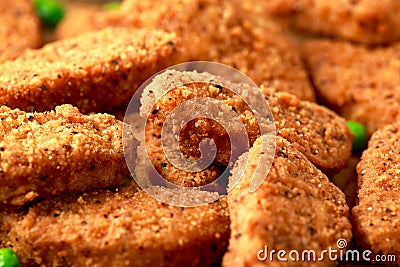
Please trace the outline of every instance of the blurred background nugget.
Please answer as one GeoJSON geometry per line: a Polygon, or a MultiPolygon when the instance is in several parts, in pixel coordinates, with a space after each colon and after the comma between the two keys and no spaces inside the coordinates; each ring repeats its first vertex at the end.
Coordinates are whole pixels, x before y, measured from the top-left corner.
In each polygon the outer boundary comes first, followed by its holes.
{"type": "MultiPolygon", "coordinates": [[[[202,60],[215,61],[229,65],[245,73],[258,85],[264,85],[260,88],[274,88],[278,90],[290,92],[306,100],[314,101],[314,93],[309,84],[303,65],[295,48],[282,32],[279,26],[264,15],[261,3],[255,6],[236,0],[232,1],[214,0],[175,0],[171,1],[159,0],[124,0],[119,11],[113,12],[99,12],[87,15],[92,18],[92,30],[103,28],[107,26],[120,26],[140,28],[154,28],[176,33],[178,37],[182,38],[182,61],[202,60]]],[[[58,36],[63,39],[89,30],[89,27],[77,28],[78,32],[73,33],[72,29],[67,26],[72,22],[65,20],[60,25],[58,29],[58,36]]]]}
{"type": "Polygon", "coordinates": [[[360,188],[358,193],[359,203],[352,209],[352,214],[356,240],[360,246],[366,249],[370,249],[377,254],[394,254],[398,264],[400,261],[400,187],[399,181],[400,173],[400,120],[395,123],[384,127],[373,134],[369,143],[369,147],[363,154],[360,162],[357,167],[360,188]]]}
{"type": "Polygon", "coordinates": [[[307,66],[310,71],[311,78],[321,101],[336,111],[347,119],[357,121],[366,126],[369,134],[383,126],[394,122],[399,118],[400,112],[400,64],[399,53],[400,45],[396,43],[390,46],[371,49],[345,42],[339,42],[324,40],[305,41],[303,49],[307,66]]]}
{"type": "Polygon", "coordinates": [[[172,206],[159,202],[136,186],[129,186],[115,190],[99,190],[85,193],[65,195],[43,201],[30,207],[27,212],[16,215],[0,212],[0,225],[5,224],[14,226],[2,235],[5,244],[10,247],[20,255],[22,263],[27,266],[116,266],[208,266],[220,260],[227,246],[230,232],[227,204],[225,198],[213,203],[191,208],[183,208],[172,206]]]}
{"type": "MultiPolygon", "coordinates": [[[[331,183],[325,175],[321,172],[301,153],[292,145],[281,137],[276,137],[276,150],[272,166],[267,176],[262,184],[255,192],[249,193],[249,186],[254,174],[260,170],[260,158],[269,154],[273,148],[262,145],[271,136],[263,136],[257,139],[252,148],[238,160],[229,183],[231,187],[239,182],[228,195],[228,204],[231,221],[231,235],[228,251],[223,258],[223,266],[290,266],[289,254],[290,250],[297,250],[301,254],[303,250],[315,250],[317,259],[321,257],[321,252],[330,248],[337,249],[337,239],[344,238],[348,243],[352,236],[351,227],[348,217],[349,210],[343,192],[331,183]],[[281,249],[288,253],[284,256],[289,262],[279,261],[276,256],[271,260],[269,252],[273,250],[276,252],[281,249]],[[267,256],[266,261],[259,260],[257,252],[261,250],[265,252],[260,257],[267,256]],[[264,251],[265,246],[268,246],[268,251],[264,251]],[[246,167],[245,162],[246,158],[248,162],[246,167]]],[[[336,264],[326,256],[323,261],[303,261],[291,262],[292,266],[331,266],[336,264]]]]}
{"type": "MultiPolygon", "coordinates": [[[[26,113],[17,109],[12,110],[4,106],[0,108],[0,154],[1,158],[0,165],[0,204],[22,205],[31,201],[69,192],[82,192],[87,190],[122,184],[124,175],[129,175],[129,171],[126,167],[122,142],[122,122],[118,121],[111,115],[101,114],[87,116],[83,115],[75,108],[69,105],[56,106],[55,111],[44,113],[26,113]]],[[[135,145],[132,140],[131,145],[135,145]]]]}
{"type": "Polygon", "coordinates": [[[4,0],[0,2],[0,63],[15,58],[28,48],[36,48],[41,45],[40,30],[40,23],[38,18],[34,11],[33,5],[31,0],[18,0],[6,1],[4,0]]]}
{"type": "Polygon", "coordinates": [[[128,103],[136,90],[143,82],[153,74],[171,64],[177,49],[177,39],[173,33],[168,33],[158,30],[141,30],[118,28],[108,28],[100,31],[86,34],[73,38],[50,43],[37,50],[28,50],[15,60],[6,62],[0,65],[0,104],[6,105],[12,108],[19,108],[26,111],[38,111],[51,110],[57,105],[67,103],[78,107],[82,113],[105,111],[113,107],[128,103]]]}
{"type": "Polygon", "coordinates": [[[316,35],[321,35],[349,40],[354,42],[368,44],[386,44],[400,39],[400,2],[396,0],[337,0],[333,1],[327,0],[263,0],[268,14],[283,22],[293,28],[299,30],[316,35]]]}

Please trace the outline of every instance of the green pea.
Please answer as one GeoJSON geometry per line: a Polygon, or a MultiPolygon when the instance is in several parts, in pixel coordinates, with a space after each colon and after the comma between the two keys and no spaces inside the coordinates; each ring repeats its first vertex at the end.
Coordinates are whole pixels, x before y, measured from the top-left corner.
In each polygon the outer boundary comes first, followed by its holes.
{"type": "Polygon", "coordinates": [[[8,248],[1,248],[0,251],[0,267],[20,267],[20,262],[19,258],[16,253],[12,250],[8,248]]]}
{"type": "Polygon", "coordinates": [[[108,11],[114,11],[119,10],[121,3],[122,2],[116,1],[111,1],[113,2],[109,2],[103,5],[103,10],[108,11]]]}
{"type": "Polygon", "coordinates": [[[61,21],[64,16],[65,12],[64,8],[63,7],[58,1],[54,0],[34,0],[34,5],[37,13],[40,18],[47,26],[54,27],[61,21]]]}
{"type": "Polygon", "coordinates": [[[354,135],[353,146],[353,152],[357,153],[361,152],[367,148],[368,140],[368,134],[365,127],[361,124],[357,122],[353,121],[347,121],[347,124],[350,130],[354,135]]]}

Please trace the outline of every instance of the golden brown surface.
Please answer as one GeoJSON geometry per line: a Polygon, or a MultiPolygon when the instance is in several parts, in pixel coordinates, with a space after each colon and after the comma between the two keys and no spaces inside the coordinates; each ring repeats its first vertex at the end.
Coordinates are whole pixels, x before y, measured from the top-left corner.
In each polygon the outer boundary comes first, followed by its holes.
{"type": "MultiPolygon", "coordinates": [[[[285,249],[288,254],[290,250],[295,249],[300,251],[314,249],[320,256],[321,250],[330,248],[337,249],[336,242],[340,238],[350,241],[352,235],[350,223],[348,219],[348,207],[343,193],[329,181],[327,177],[321,172],[287,141],[280,137],[276,137],[277,147],[272,167],[261,186],[254,193],[249,193],[248,189],[261,155],[268,154],[269,150],[261,145],[261,139],[270,137],[263,136],[256,141],[253,147],[247,155],[248,164],[241,182],[228,194],[228,202],[231,220],[231,236],[228,251],[223,258],[223,266],[287,266],[288,262],[273,261],[260,262],[257,258],[257,252],[267,245],[269,250],[285,249]]],[[[325,257],[325,261],[309,262],[296,262],[296,266],[323,266],[335,264],[325,257]]],[[[234,169],[230,184],[238,178],[244,158],[241,158],[234,169]]]]}
{"type": "Polygon", "coordinates": [[[347,161],[351,155],[353,137],[348,128],[345,120],[332,111],[324,107],[314,103],[306,101],[302,101],[293,95],[282,92],[275,92],[271,91],[265,96],[270,107],[276,127],[277,135],[286,139],[298,150],[302,153],[317,167],[324,171],[331,173],[341,169],[346,166],[347,161]]]}
{"type": "Polygon", "coordinates": [[[22,215],[18,218],[12,219],[6,214],[0,214],[0,222],[12,220],[14,226],[8,234],[8,246],[12,245],[14,250],[20,256],[23,263],[38,266],[155,266],[208,266],[220,259],[227,246],[229,235],[229,219],[226,200],[222,199],[217,202],[194,208],[179,208],[160,203],[136,187],[132,186],[114,191],[100,191],[59,197],[54,199],[46,200],[30,208],[26,216],[22,215]]]}
{"type": "Polygon", "coordinates": [[[329,36],[361,43],[370,44],[383,44],[392,42],[400,39],[400,19],[398,15],[400,11],[400,2],[396,0],[384,0],[380,1],[372,0],[337,0],[333,1],[319,0],[264,0],[267,12],[288,24],[292,27],[312,34],[329,36]]]}
{"type": "Polygon", "coordinates": [[[396,123],[387,126],[379,130],[372,135],[368,148],[363,154],[360,162],[357,167],[359,182],[359,204],[352,209],[356,241],[362,246],[371,249],[374,253],[383,254],[394,253],[398,262],[400,258],[400,185],[399,181],[400,167],[400,157],[399,153],[400,149],[400,124],[398,120],[396,123]]]}
{"type": "Polygon", "coordinates": [[[231,156],[236,157],[232,153],[232,144],[230,137],[235,138],[235,143],[248,142],[250,146],[261,133],[261,129],[268,132],[272,126],[272,122],[265,118],[258,121],[252,111],[256,106],[261,107],[258,103],[266,100],[256,98],[255,89],[248,86],[230,82],[220,77],[208,73],[184,72],[170,70],[154,78],[152,83],[147,86],[141,97],[141,103],[140,116],[147,118],[145,140],[147,149],[151,160],[159,172],[171,178],[174,183],[187,186],[198,186],[209,182],[221,173],[220,169],[229,164],[231,156]],[[180,148],[184,155],[193,161],[200,156],[199,143],[207,137],[213,140],[218,150],[213,164],[206,173],[200,172],[197,178],[190,180],[191,174],[186,178],[178,175],[171,175],[177,172],[165,157],[161,145],[162,141],[167,145],[167,141],[162,140],[162,129],[166,124],[166,119],[169,115],[173,123],[181,128],[180,120],[188,115],[201,117],[192,120],[183,127],[179,134],[179,142],[180,148]],[[173,111],[187,100],[192,100],[196,102],[190,105],[190,109],[186,108],[181,112],[173,111]],[[207,97],[218,101],[218,107],[211,106],[211,102],[197,104],[198,100],[207,97]],[[233,113],[233,109],[236,113],[237,121],[227,120],[229,111],[233,113]],[[225,129],[218,123],[218,119],[225,122],[224,126],[231,127],[225,129]],[[205,116],[198,112],[204,107],[205,116]],[[240,136],[242,129],[245,136],[240,136]],[[247,99],[242,96],[247,95],[247,99]]]}
{"type": "MultiPolygon", "coordinates": [[[[245,73],[259,85],[263,84],[267,88],[274,88],[278,90],[290,92],[305,100],[314,100],[314,93],[308,82],[307,77],[298,54],[294,47],[282,33],[281,29],[261,12],[261,6],[255,6],[241,1],[203,0],[196,0],[192,1],[184,0],[167,1],[163,0],[125,0],[122,5],[120,12],[98,13],[92,16],[92,29],[97,29],[112,25],[143,28],[147,27],[161,29],[171,32],[176,32],[178,36],[182,38],[182,45],[185,50],[182,56],[181,61],[203,60],[214,61],[229,65],[245,73]]],[[[71,35],[71,30],[64,26],[58,32],[59,36],[63,38],[71,35]]]]}
{"type": "Polygon", "coordinates": [[[35,13],[31,0],[15,0],[11,1],[0,1],[0,62],[16,58],[19,55],[27,48],[35,48],[39,47],[41,43],[40,36],[40,25],[39,20],[35,13]]]}
{"type": "Polygon", "coordinates": [[[49,110],[60,104],[69,103],[79,108],[84,113],[106,110],[128,102],[139,85],[150,76],[170,63],[176,50],[176,38],[174,34],[168,34],[162,31],[136,30],[131,30],[120,28],[109,28],[101,31],[51,43],[38,50],[29,50],[15,60],[0,65],[0,103],[13,108],[18,108],[28,111],[34,110],[38,111],[49,110]]]}
{"type": "Polygon", "coordinates": [[[75,108],[69,105],[57,106],[55,111],[44,113],[26,113],[17,109],[12,110],[4,106],[0,108],[0,153],[1,157],[0,168],[0,204],[21,205],[32,201],[37,198],[43,198],[68,192],[81,192],[87,190],[121,184],[124,174],[130,175],[125,164],[122,142],[122,122],[118,121],[111,115],[101,114],[87,116],[83,115],[75,108]]]}
{"type": "Polygon", "coordinates": [[[307,41],[304,46],[305,58],[318,94],[323,102],[336,110],[341,114],[348,119],[357,121],[365,125],[370,135],[381,127],[395,121],[399,118],[400,104],[400,90],[398,86],[400,83],[400,77],[398,74],[400,70],[400,60],[398,54],[399,44],[394,44],[385,48],[368,49],[363,47],[344,42],[322,41],[307,41]]]}

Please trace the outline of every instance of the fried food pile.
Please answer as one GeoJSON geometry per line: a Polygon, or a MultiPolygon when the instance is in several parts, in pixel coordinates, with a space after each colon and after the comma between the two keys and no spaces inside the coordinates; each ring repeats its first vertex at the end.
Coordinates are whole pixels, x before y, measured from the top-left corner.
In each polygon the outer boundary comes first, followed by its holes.
{"type": "MultiPolygon", "coordinates": [[[[337,249],[339,239],[350,245],[353,235],[357,249],[371,249],[374,255],[391,253],[400,257],[397,214],[400,208],[397,198],[399,157],[398,110],[400,103],[397,48],[400,37],[399,5],[395,0],[373,1],[187,0],[124,0],[118,10],[110,12],[97,8],[84,8],[85,4],[71,4],[71,11],[52,32],[54,40],[43,45],[39,20],[30,1],[3,1],[0,5],[0,35],[5,40],[0,46],[0,246],[12,249],[19,256],[23,266],[283,266],[335,266],[340,261],[326,257],[319,261],[289,262],[259,258],[258,252],[267,246],[271,250],[313,250],[322,258],[324,250],[337,249]],[[217,153],[209,165],[195,172],[180,168],[166,155],[164,126],[169,120],[178,121],[187,113],[194,115],[213,113],[213,100],[222,104],[224,124],[199,115],[179,129],[176,147],[186,160],[197,161],[202,155],[201,144],[205,139],[215,145],[217,153]],[[357,167],[360,188],[356,207],[349,207],[348,197],[329,179],[345,168],[352,153],[353,136],[345,119],[363,123],[372,138],[357,167]],[[246,74],[254,83],[250,84],[210,71],[168,69],[161,73],[157,72],[173,65],[195,60],[216,62],[228,65],[246,74]],[[167,183],[195,190],[202,205],[191,207],[178,206],[164,200],[173,199],[178,203],[189,198],[177,190],[164,190],[167,183]],[[132,118],[126,111],[132,98],[141,104],[132,118]],[[246,143],[245,150],[232,158],[234,143],[246,143]],[[203,100],[174,114],[178,107],[198,98],[203,100]],[[144,140],[138,139],[133,125],[143,125],[144,140]],[[217,180],[222,176],[227,180],[205,190],[201,187],[217,180]],[[156,172],[166,180],[156,183],[152,172],[156,172]],[[268,103],[268,113],[258,109],[268,103]],[[149,78],[146,88],[140,87],[149,78]],[[145,189],[138,180],[147,184],[145,189]]],[[[343,253],[351,246],[339,247],[343,253]]]]}

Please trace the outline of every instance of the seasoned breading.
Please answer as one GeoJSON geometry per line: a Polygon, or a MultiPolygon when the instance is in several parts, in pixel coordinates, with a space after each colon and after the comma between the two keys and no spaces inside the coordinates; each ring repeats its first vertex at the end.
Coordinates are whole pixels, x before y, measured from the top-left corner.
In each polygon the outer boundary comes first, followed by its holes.
{"type": "MultiPolygon", "coordinates": [[[[226,200],[222,199],[217,202],[193,208],[181,208],[167,205],[157,201],[146,193],[134,186],[112,190],[100,190],[89,193],[67,195],[44,201],[31,207],[26,216],[22,215],[13,221],[14,226],[7,236],[8,240],[7,244],[19,255],[23,264],[30,265],[57,266],[119,266],[208,266],[220,260],[226,248],[230,233],[228,212],[226,200]]],[[[3,215],[0,220],[9,219],[7,215],[3,215]]]]}
{"type": "MultiPolygon", "coordinates": [[[[145,143],[145,150],[154,169],[148,166],[149,162],[140,164],[136,168],[135,172],[139,179],[142,179],[146,177],[154,184],[160,183],[163,184],[162,181],[156,180],[154,170],[157,171],[162,178],[170,182],[180,186],[192,187],[197,186],[202,186],[210,183],[217,179],[226,169],[227,167],[215,161],[208,167],[201,171],[189,172],[177,167],[173,166],[167,157],[163,148],[160,133],[160,128],[154,125],[148,125],[146,130],[145,143]]],[[[189,157],[192,161],[196,159],[195,157],[189,157]]],[[[227,175],[229,175],[229,170],[227,170],[227,175]]],[[[221,188],[221,192],[226,191],[221,188]]],[[[226,187],[226,185],[220,185],[222,186],[226,187]]],[[[186,153],[185,156],[189,156],[186,153]]]]}
{"type": "Polygon", "coordinates": [[[318,94],[322,101],[348,119],[357,121],[365,125],[370,135],[381,127],[395,121],[399,118],[400,104],[400,90],[398,86],[400,83],[400,60],[398,56],[398,52],[400,44],[394,44],[391,46],[384,48],[369,49],[344,42],[322,41],[309,41],[304,44],[304,49],[305,58],[318,94]]]}
{"type": "Polygon", "coordinates": [[[247,150],[261,133],[266,133],[274,130],[273,122],[269,118],[264,118],[255,110],[268,109],[267,104],[258,89],[245,84],[232,83],[219,76],[205,72],[168,70],[154,78],[142,93],[140,115],[147,120],[145,128],[145,143],[150,159],[160,174],[164,174],[166,179],[177,184],[187,186],[200,186],[212,181],[221,174],[223,170],[236,160],[239,156],[247,150]],[[170,161],[166,159],[165,151],[161,145],[172,147],[178,144],[183,155],[190,160],[196,160],[201,156],[200,145],[205,138],[212,139],[217,148],[216,155],[210,168],[206,172],[189,173],[185,175],[175,175],[179,173],[186,173],[171,165],[170,161]],[[170,144],[172,138],[166,137],[166,132],[175,136],[174,130],[180,130],[176,127],[182,127],[178,134],[180,139],[170,144]],[[175,127],[165,129],[166,125],[175,125],[175,127]],[[184,119],[186,124],[182,125],[181,119],[184,119]],[[189,107],[184,106],[190,101],[189,107]],[[213,102],[209,99],[217,101],[213,102]]]}
{"type": "Polygon", "coordinates": [[[40,32],[40,25],[39,20],[34,11],[33,5],[31,0],[14,0],[12,1],[0,1],[0,62],[13,59],[22,53],[26,48],[35,48],[39,47],[41,43],[40,32]]]}
{"type": "Polygon", "coordinates": [[[332,111],[324,107],[314,103],[306,101],[302,101],[293,95],[282,92],[277,92],[271,91],[265,94],[275,122],[277,135],[284,138],[290,142],[295,148],[301,152],[317,167],[328,174],[330,174],[341,169],[346,166],[348,160],[351,155],[353,137],[348,128],[345,120],[332,111]]]}
{"type": "Polygon", "coordinates": [[[49,44],[38,50],[31,50],[26,52],[14,61],[8,61],[0,66],[0,103],[13,108],[19,108],[26,111],[38,111],[49,110],[60,104],[68,103],[78,107],[82,113],[103,111],[119,105],[128,103],[139,85],[157,71],[174,62],[172,59],[177,50],[177,40],[174,34],[156,30],[138,30],[118,28],[108,28],[101,31],[87,34],[71,39],[58,41],[49,44]]]}
{"type": "Polygon", "coordinates": [[[360,245],[371,250],[375,253],[380,254],[395,254],[398,263],[400,260],[400,186],[399,182],[400,158],[400,121],[384,127],[373,134],[369,143],[368,149],[364,151],[360,162],[357,166],[357,170],[359,179],[359,203],[352,211],[356,240],[360,245]]]}
{"type": "MultiPolygon", "coordinates": [[[[266,133],[271,129],[270,121],[266,120],[254,121],[255,116],[250,112],[261,107],[264,100],[259,97],[250,86],[229,82],[222,78],[208,73],[182,72],[169,70],[153,79],[142,94],[141,103],[141,116],[148,118],[146,126],[146,146],[152,161],[160,173],[173,174],[169,168],[173,168],[166,159],[162,147],[162,130],[167,116],[171,116],[171,112],[186,101],[202,97],[209,97],[218,100],[232,108],[237,113],[249,135],[249,147],[259,135],[262,128],[266,133]],[[196,82],[195,81],[213,80],[213,85],[196,82]],[[246,95],[246,98],[241,99],[240,95],[246,95]],[[241,94],[235,95],[235,91],[241,94]]],[[[326,108],[310,102],[300,100],[295,96],[286,93],[269,90],[264,92],[267,101],[271,109],[271,114],[265,116],[274,116],[277,135],[287,139],[313,163],[322,170],[332,173],[344,167],[351,154],[353,137],[348,128],[345,120],[326,108]]],[[[205,138],[212,138],[218,149],[215,162],[223,166],[228,166],[232,148],[230,137],[239,138],[236,132],[240,132],[239,128],[235,126],[235,131],[229,133],[218,123],[211,121],[213,114],[210,101],[208,108],[210,119],[200,118],[190,121],[179,133],[179,144],[182,152],[193,159],[200,157],[199,144],[205,138]]],[[[186,115],[175,111],[171,118],[178,120],[186,115]]],[[[195,115],[201,107],[193,105],[192,108],[195,115]]],[[[173,180],[177,179],[182,180],[182,176],[172,175],[173,180]]],[[[184,112],[188,114],[191,111],[186,108],[184,112]]],[[[247,141],[237,139],[236,142],[242,142],[247,141]]],[[[235,125],[229,118],[230,124],[235,125]]],[[[211,179],[214,176],[207,176],[211,179]]]]}
{"type": "Polygon", "coordinates": [[[334,1],[318,0],[264,0],[266,8],[268,14],[272,15],[293,27],[300,30],[317,35],[324,35],[366,44],[383,44],[392,42],[400,39],[400,19],[398,15],[400,12],[400,2],[396,0],[380,0],[382,1],[370,0],[357,1],[351,0],[338,0],[334,1]]]}
{"type": "MultiPolygon", "coordinates": [[[[123,2],[119,14],[115,12],[109,13],[97,13],[92,16],[92,28],[97,29],[111,25],[143,28],[147,27],[161,29],[171,32],[176,32],[178,36],[182,38],[182,45],[184,49],[181,61],[203,60],[220,62],[231,66],[245,73],[258,85],[262,84],[264,88],[271,88],[292,93],[306,100],[314,100],[314,93],[308,82],[307,76],[299,56],[295,48],[282,33],[281,29],[261,12],[261,5],[256,7],[245,4],[241,1],[203,0],[196,0],[192,1],[182,0],[167,1],[163,0],[128,0],[123,2]]],[[[65,38],[64,34],[58,33],[65,38]]],[[[66,29],[66,33],[71,31],[66,29]]]]}
{"type": "MultiPolygon", "coordinates": [[[[68,192],[82,192],[86,190],[118,185],[123,182],[124,175],[130,175],[125,163],[122,140],[122,122],[117,120],[112,115],[98,114],[87,116],[83,115],[75,108],[70,105],[57,106],[55,111],[44,113],[26,113],[17,109],[13,110],[4,106],[0,108],[0,154],[1,158],[0,165],[0,204],[22,205],[32,201],[37,198],[43,198],[68,192]]],[[[131,144],[134,159],[135,157],[134,150],[136,143],[127,136],[127,144],[131,144]]]]}
{"type": "MultiPolygon", "coordinates": [[[[269,251],[282,249],[286,251],[285,257],[290,261],[289,252],[296,249],[301,254],[303,250],[314,250],[319,259],[323,250],[338,249],[336,243],[338,239],[342,238],[348,242],[352,236],[350,223],[348,219],[348,207],[343,193],[329,181],[327,177],[321,172],[301,153],[292,145],[282,138],[276,137],[276,151],[272,166],[267,176],[262,184],[255,192],[249,193],[249,185],[254,173],[259,171],[260,158],[264,155],[269,155],[271,148],[262,146],[262,142],[271,137],[261,136],[255,143],[249,153],[240,158],[235,167],[230,182],[230,186],[235,183],[244,170],[243,178],[228,195],[228,204],[231,220],[231,235],[228,251],[223,258],[223,266],[287,266],[288,262],[279,261],[275,256],[272,262],[267,251],[267,259],[263,262],[257,259],[257,254],[267,246],[269,251]],[[243,170],[245,158],[247,158],[248,162],[247,169],[243,170]]],[[[335,265],[325,254],[324,261],[302,261],[292,262],[297,266],[320,266],[335,265]]],[[[266,255],[261,253],[261,257],[266,255]]]]}

